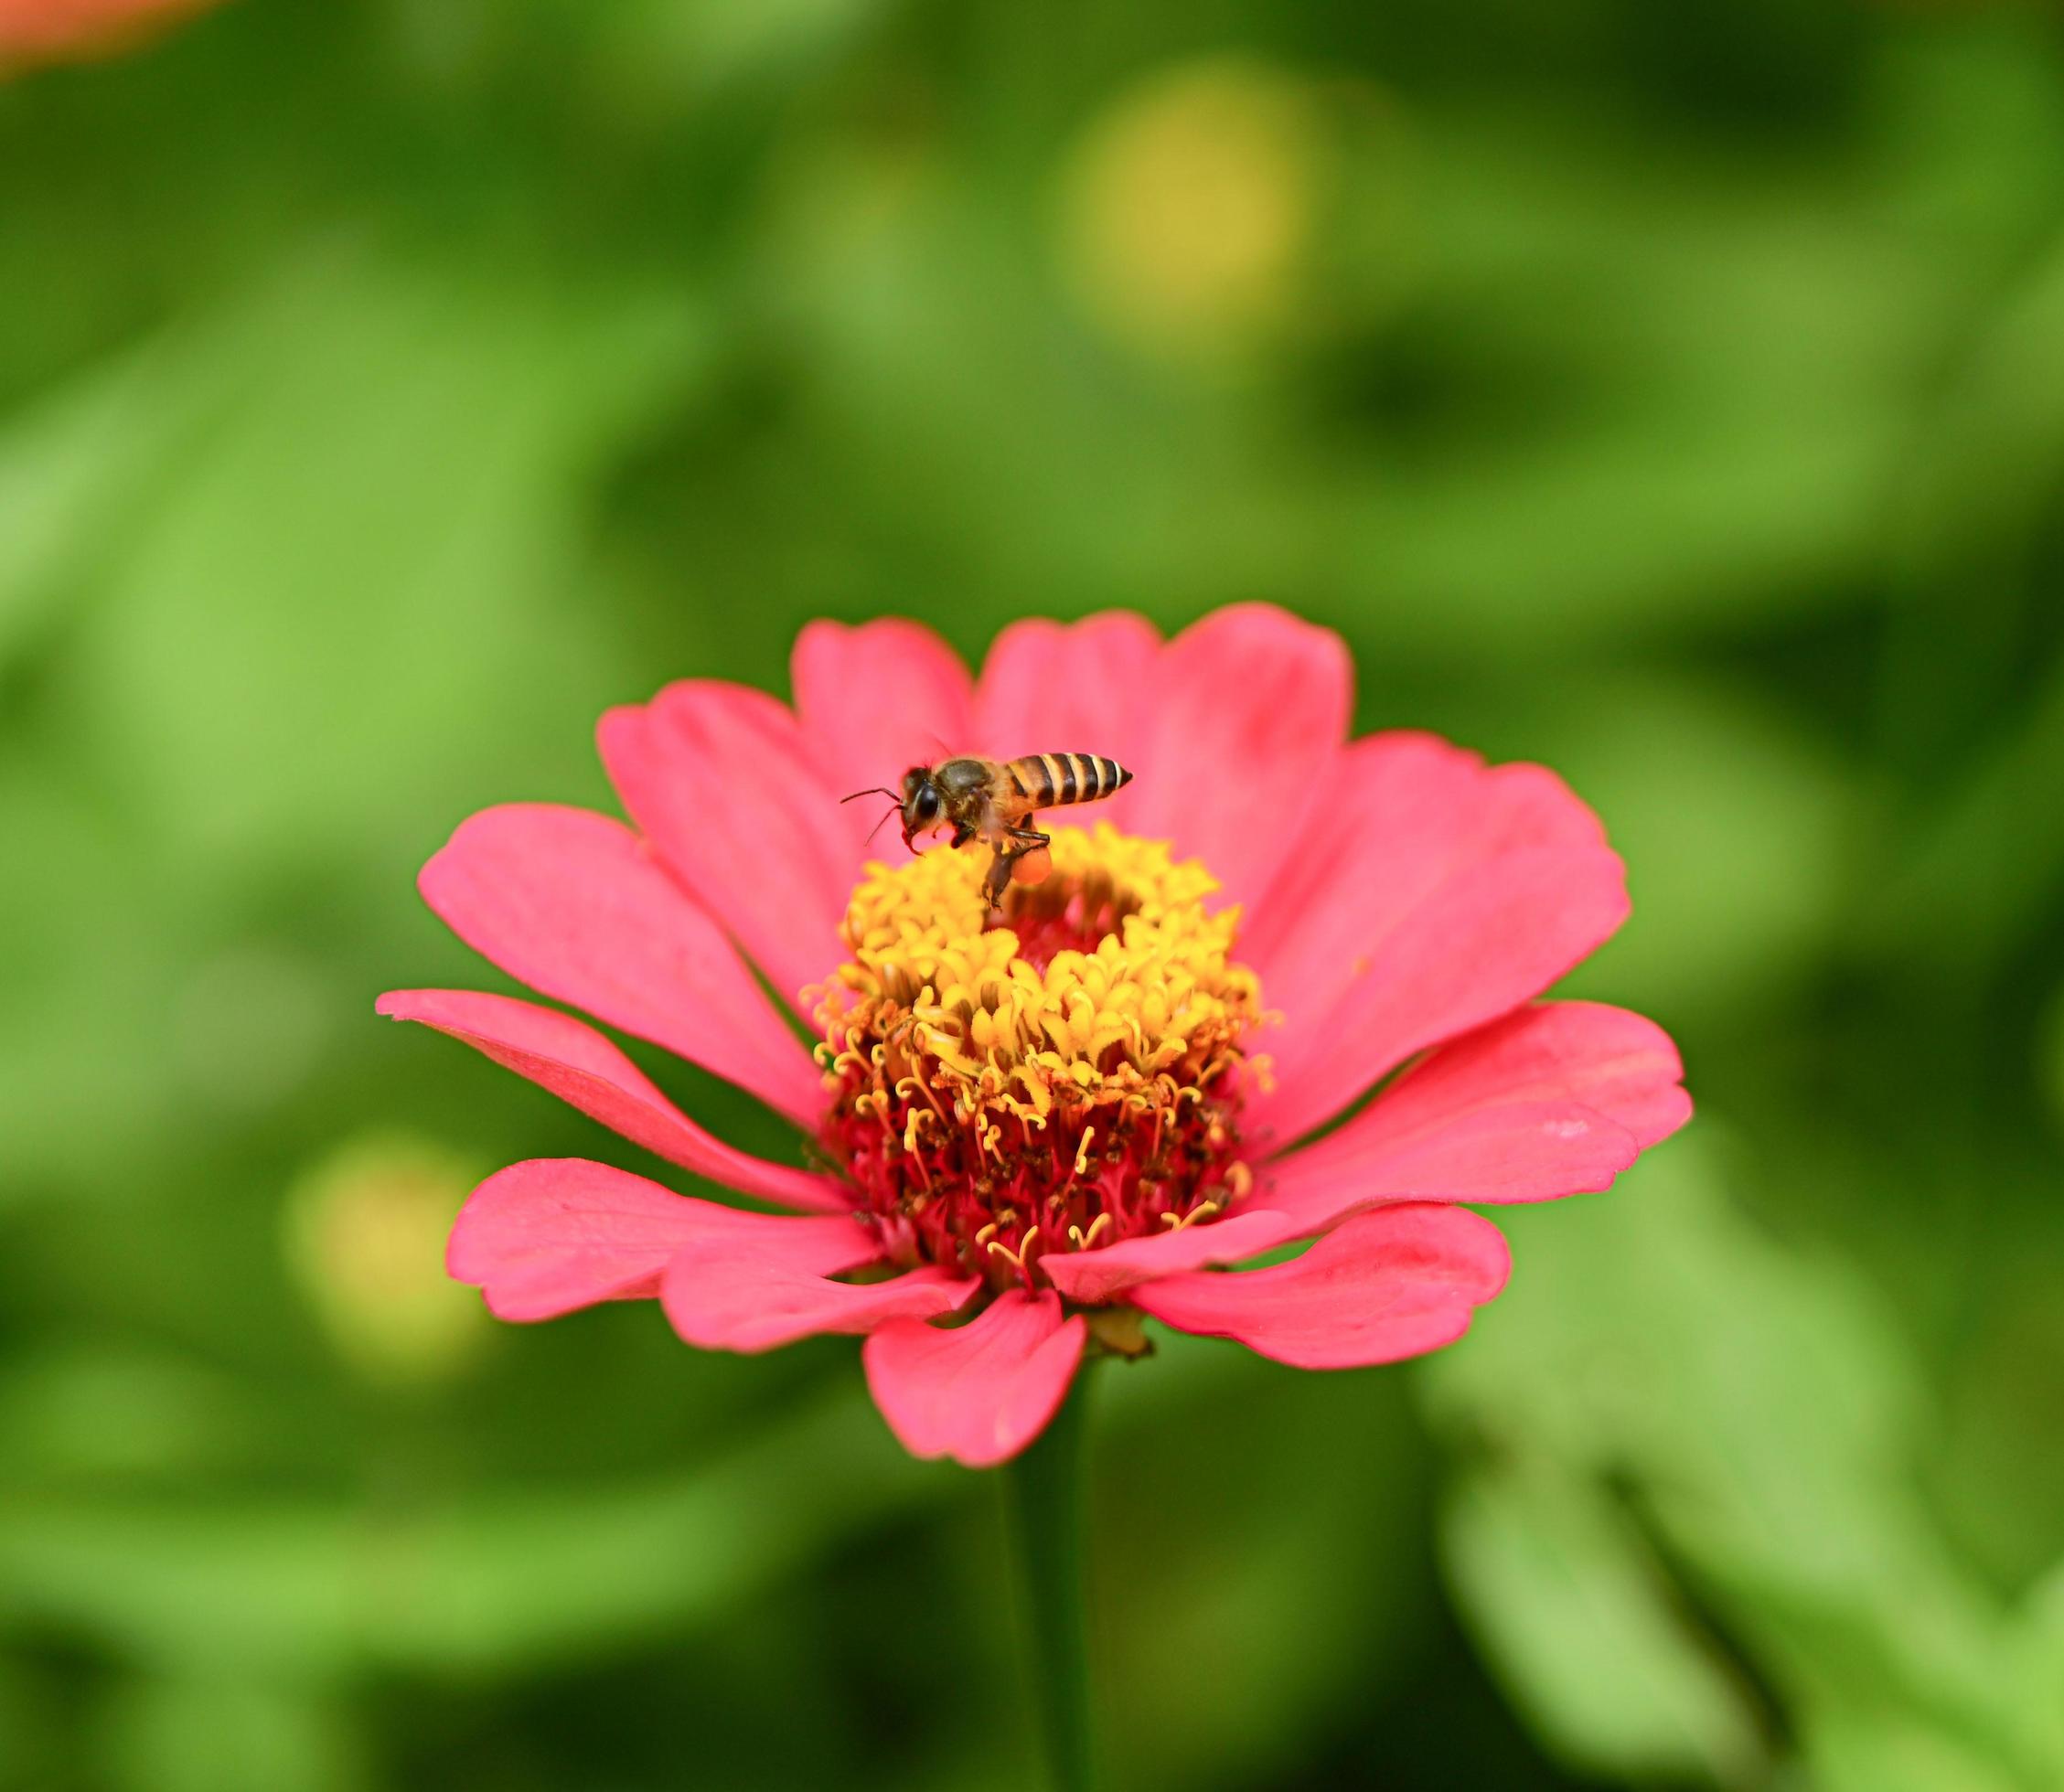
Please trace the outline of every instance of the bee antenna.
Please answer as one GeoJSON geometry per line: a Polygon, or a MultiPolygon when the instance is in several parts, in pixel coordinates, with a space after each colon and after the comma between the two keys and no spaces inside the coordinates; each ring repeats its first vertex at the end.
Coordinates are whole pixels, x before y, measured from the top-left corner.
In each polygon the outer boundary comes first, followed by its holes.
{"type": "Polygon", "coordinates": [[[897,802],[900,808],[902,799],[898,792],[877,786],[855,792],[840,799],[841,805],[857,799],[861,796],[877,794],[889,795],[897,802]]]}
{"type": "Polygon", "coordinates": [[[882,827],[890,819],[900,815],[902,806],[899,799],[890,809],[886,811],[871,830],[863,844],[870,844],[882,827]]]}

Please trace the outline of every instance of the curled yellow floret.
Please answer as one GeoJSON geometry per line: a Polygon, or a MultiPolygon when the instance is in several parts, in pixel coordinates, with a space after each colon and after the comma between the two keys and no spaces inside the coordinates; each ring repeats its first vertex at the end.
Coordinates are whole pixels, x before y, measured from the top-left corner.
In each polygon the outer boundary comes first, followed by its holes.
{"type": "Polygon", "coordinates": [[[1240,912],[1206,906],[1219,885],[1197,860],[1173,860],[1165,843],[1129,837],[1102,826],[1055,829],[1047,881],[1011,890],[998,916],[983,898],[984,853],[940,847],[899,865],[870,864],[852,897],[842,931],[850,956],[822,994],[820,1059],[836,1093],[833,1124],[846,1150],[865,1144],[854,1165],[877,1214],[912,1225],[913,1255],[954,1257],[984,1272],[1034,1281],[1036,1253],[1180,1224],[1239,1194],[1232,1124],[1250,1062],[1241,1042],[1263,1015],[1257,978],[1233,957],[1240,912]],[[870,1123],[863,1142],[852,1136],[855,1117],[870,1123]],[[964,1192],[940,1211],[945,1187],[964,1192]]]}

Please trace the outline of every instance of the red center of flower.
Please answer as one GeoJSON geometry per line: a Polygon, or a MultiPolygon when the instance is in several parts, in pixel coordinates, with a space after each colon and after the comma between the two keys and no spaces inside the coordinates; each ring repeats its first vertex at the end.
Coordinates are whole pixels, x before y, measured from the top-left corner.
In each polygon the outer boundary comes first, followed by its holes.
{"type": "Polygon", "coordinates": [[[937,848],[892,870],[872,865],[852,899],[843,931],[851,956],[829,987],[819,1011],[832,1103],[822,1142],[859,1190],[896,1262],[940,1264],[1005,1286],[1042,1286],[1041,1258],[1213,1221],[1246,1192],[1250,1176],[1238,1153],[1238,1107],[1251,1067],[1241,1039],[1261,1018],[1257,980],[1230,957],[1238,911],[1205,912],[1214,882],[1197,862],[1171,863],[1165,847],[1098,829],[1056,831],[1052,876],[1038,887],[1012,887],[1001,916],[991,918],[980,895],[981,854],[937,848]]]}
{"type": "Polygon", "coordinates": [[[1017,883],[1007,887],[1001,908],[985,919],[985,931],[1007,928],[1016,937],[1016,955],[1043,974],[1062,952],[1094,954],[1105,939],[1121,935],[1126,916],[1140,912],[1140,898],[1117,881],[1107,869],[1096,865],[1080,878],[1056,877],[1033,887],[1017,883]]]}

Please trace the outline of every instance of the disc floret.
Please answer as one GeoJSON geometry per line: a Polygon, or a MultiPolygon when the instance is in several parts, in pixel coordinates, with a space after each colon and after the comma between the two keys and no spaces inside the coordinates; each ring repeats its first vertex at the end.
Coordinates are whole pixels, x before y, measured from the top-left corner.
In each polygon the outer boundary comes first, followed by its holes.
{"type": "Polygon", "coordinates": [[[1203,866],[1102,825],[1054,831],[1052,876],[1038,887],[1012,887],[995,913],[983,897],[981,854],[939,848],[893,868],[872,862],[852,896],[841,933],[850,955],[823,993],[819,1054],[833,1096],[823,1143],[853,1181],[896,1262],[932,1262],[984,1276],[996,1287],[1044,1285],[1041,1258],[1212,1221],[1242,1197],[1252,1179],[1239,1154],[1238,1112],[1257,1065],[1243,1043],[1262,1017],[1257,978],[1232,957],[1240,912],[1204,906],[1219,886],[1203,866]]]}

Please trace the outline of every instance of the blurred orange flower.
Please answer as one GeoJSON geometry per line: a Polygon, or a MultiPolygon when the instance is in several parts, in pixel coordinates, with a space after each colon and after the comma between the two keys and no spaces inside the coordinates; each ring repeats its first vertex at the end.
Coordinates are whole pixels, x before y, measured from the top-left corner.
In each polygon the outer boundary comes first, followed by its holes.
{"type": "Polygon", "coordinates": [[[182,18],[214,4],[216,0],[0,0],[0,65],[71,59],[120,53],[182,18]]]}

